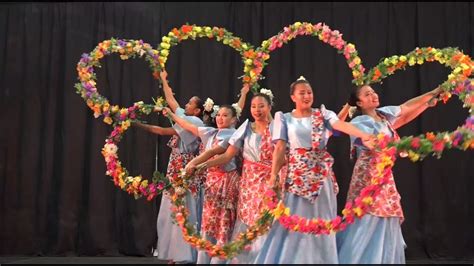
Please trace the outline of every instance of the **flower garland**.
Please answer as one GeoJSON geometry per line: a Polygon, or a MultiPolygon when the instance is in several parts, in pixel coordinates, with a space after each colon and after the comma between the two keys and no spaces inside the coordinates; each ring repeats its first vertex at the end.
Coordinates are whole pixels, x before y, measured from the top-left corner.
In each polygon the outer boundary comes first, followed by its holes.
{"type": "Polygon", "coordinates": [[[290,210],[280,201],[271,213],[287,230],[318,235],[336,232],[344,229],[348,224],[353,222],[354,216],[358,218],[362,217],[370,206],[391,173],[396,154],[407,154],[412,161],[416,161],[431,153],[436,154],[439,158],[444,149],[454,147],[465,150],[474,147],[473,129],[474,121],[473,113],[474,95],[472,94],[474,82],[468,78],[471,74],[474,66],[470,58],[454,48],[447,48],[439,50],[432,48],[418,48],[405,56],[398,56],[382,59],[381,63],[364,75],[364,69],[353,45],[345,42],[338,31],[331,31],[327,26],[320,23],[315,25],[298,22],[286,28],[277,35],[262,43],[262,47],[256,50],[263,51],[266,56],[261,58],[264,66],[270,52],[281,47],[285,43],[299,35],[312,35],[336,48],[339,53],[343,53],[353,74],[353,83],[360,85],[367,83],[379,82],[387,76],[393,74],[395,70],[405,68],[406,64],[411,66],[416,63],[421,64],[426,61],[438,61],[454,69],[448,77],[448,80],[439,86],[445,91],[442,96],[445,103],[452,93],[458,95],[460,99],[464,101],[464,107],[470,107],[470,115],[465,124],[453,132],[429,133],[415,137],[405,137],[398,141],[385,137],[379,137],[379,142],[377,148],[380,152],[371,161],[372,168],[378,172],[370,185],[363,189],[359,197],[352,203],[347,203],[343,212],[343,217],[339,216],[332,220],[316,219],[309,219],[290,214],[290,210]]]}
{"type": "Polygon", "coordinates": [[[114,184],[130,194],[134,195],[135,199],[146,197],[148,201],[151,201],[154,197],[171,188],[171,185],[167,177],[162,173],[155,171],[151,183],[140,175],[134,177],[129,175],[127,168],[123,167],[118,157],[118,144],[122,138],[123,135],[130,125],[130,119],[125,122],[117,125],[108,137],[102,150],[102,154],[105,160],[107,168],[106,175],[113,177],[114,184]]]}
{"type": "MultiPolygon", "coordinates": [[[[335,48],[339,54],[343,54],[349,67],[352,71],[352,75],[355,81],[358,82],[363,80],[365,68],[363,67],[361,59],[359,56],[354,44],[348,43],[342,38],[342,34],[337,30],[332,31],[328,26],[322,23],[314,24],[306,22],[297,22],[286,27],[276,35],[262,42],[261,47],[257,48],[257,50],[252,61],[246,61],[246,68],[251,71],[244,77],[244,81],[251,82],[255,82],[262,77],[260,77],[263,67],[268,64],[266,62],[270,57],[270,52],[282,47],[282,46],[298,36],[303,35],[318,37],[322,42],[326,43],[335,48]]],[[[254,88],[259,86],[251,83],[254,88]]]]}
{"type": "Polygon", "coordinates": [[[360,195],[352,202],[348,202],[342,212],[343,216],[338,216],[333,219],[328,219],[314,218],[310,219],[296,215],[291,215],[289,208],[285,206],[282,200],[278,201],[276,208],[271,208],[275,205],[268,205],[268,208],[276,220],[278,220],[283,227],[290,231],[315,235],[335,233],[344,230],[350,224],[354,222],[355,218],[360,218],[365,215],[381,190],[382,186],[387,183],[391,174],[395,159],[395,155],[396,149],[382,146],[386,142],[387,135],[379,134],[378,139],[379,147],[385,147],[378,151],[378,156],[372,156],[370,163],[375,166],[370,171],[374,171],[370,185],[361,190],[360,195]]]}
{"type": "Polygon", "coordinates": [[[441,97],[445,103],[450,99],[452,95],[456,95],[464,103],[463,108],[469,108],[469,116],[465,121],[464,125],[460,126],[455,130],[451,132],[440,132],[436,133],[430,132],[416,136],[407,136],[402,138],[398,141],[389,141],[386,146],[396,148],[398,153],[403,156],[406,155],[414,162],[421,160],[430,154],[439,158],[445,149],[455,148],[463,150],[474,149],[474,137],[473,133],[474,127],[474,79],[470,78],[474,71],[474,63],[469,56],[464,54],[456,48],[449,47],[442,49],[438,49],[430,47],[417,48],[405,55],[399,56],[395,55],[390,57],[381,59],[378,65],[377,65],[369,71],[364,79],[366,84],[381,83],[383,79],[392,74],[397,70],[404,69],[408,66],[420,65],[426,62],[432,62],[436,61],[454,70],[448,75],[448,79],[439,86],[444,90],[441,97]]]}
{"type": "Polygon", "coordinates": [[[98,91],[96,84],[97,79],[94,67],[101,67],[100,60],[105,56],[114,53],[119,53],[122,60],[132,58],[145,56],[145,60],[148,61],[153,72],[154,79],[159,79],[159,70],[158,51],[153,49],[148,43],[145,43],[141,40],[125,40],[113,39],[103,41],[89,54],[84,53],[77,65],[78,78],[80,82],[75,84],[76,91],[86,102],[89,107],[93,110],[95,119],[104,115],[103,121],[108,124],[115,126],[130,119],[134,119],[143,114],[148,115],[153,109],[155,105],[145,104],[141,101],[136,103],[130,108],[121,108],[117,105],[111,106],[107,98],[101,95],[98,91]]]}
{"type": "Polygon", "coordinates": [[[162,41],[159,48],[159,55],[158,59],[160,63],[159,68],[160,69],[164,68],[166,62],[169,55],[169,49],[183,41],[189,39],[195,40],[197,38],[202,38],[206,37],[210,39],[215,39],[215,40],[233,48],[241,55],[244,63],[244,72],[243,79],[244,83],[254,85],[250,88],[256,93],[258,88],[257,80],[263,67],[256,60],[254,67],[250,67],[253,63],[253,59],[257,58],[257,54],[251,44],[243,42],[241,38],[234,36],[234,34],[221,27],[199,26],[186,24],[181,26],[180,28],[173,28],[167,35],[162,37],[162,41]],[[259,68],[255,66],[260,66],[259,68]]]}
{"type": "MultiPolygon", "coordinates": [[[[172,215],[175,220],[182,230],[184,239],[194,248],[206,251],[210,257],[218,256],[222,259],[229,259],[237,255],[256,239],[257,237],[266,233],[269,229],[273,221],[273,217],[268,209],[263,210],[260,216],[256,221],[255,224],[247,228],[245,232],[239,234],[236,239],[224,245],[217,245],[206,239],[202,238],[195,226],[188,222],[189,211],[185,205],[185,195],[187,188],[187,180],[191,180],[191,177],[187,176],[183,168],[179,177],[174,180],[173,179],[171,184],[174,192],[171,196],[171,200],[173,204],[172,211],[172,215]]],[[[271,206],[271,202],[266,203],[268,200],[273,201],[271,194],[269,194],[264,200],[264,204],[271,206]]]]}
{"type": "Polygon", "coordinates": [[[145,56],[145,60],[149,62],[155,78],[159,79],[159,70],[158,51],[153,49],[148,43],[145,43],[141,40],[130,40],[110,39],[102,42],[89,54],[83,54],[77,66],[78,76],[80,83],[75,84],[76,91],[85,100],[87,104],[94,112],[94,117],[104,116],[103,122],[113,125],[114,129],[108,137],[102,150],[102,154],[106,162],[107,168],[106,174],[112,177],[115,185],[133,195],[137,199],[143,196],[150,200],[163,191],[169,189],[171,186],[164,174],[157,172],[153,173],[152,183],[150,183],[140,175],[134,177],[130,176],[126,168],[122,167],[121,163],[118,157],[118,144],[126,130],[128,129],[133,121],[137,121],[140,116],[149,114],[154,110],[159,110],[167,105],[165,101],[161,96],[158,100],[154,100],[155,104],[145,104],[141,101],[134,103],[131,107],[125,108],[121,108],[117,105],[111,106],[108,100],[98,92],[96,85],[96,74],[93,69],[96,67],[101,67],[99,60],[105,56],[114,53],[119,53],[122,60],[132,58],[145,56]]]}

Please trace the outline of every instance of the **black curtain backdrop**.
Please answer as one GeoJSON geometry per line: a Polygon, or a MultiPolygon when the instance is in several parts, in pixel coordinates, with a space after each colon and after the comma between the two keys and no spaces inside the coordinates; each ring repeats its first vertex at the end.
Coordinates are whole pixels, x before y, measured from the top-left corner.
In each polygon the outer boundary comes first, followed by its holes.
{"type": "MultiPolygon", "coordinates": [[[[295,21],[316,23],[323,22],[342,32],[345,40],[355,44],[366,68],[372,68],[382,57],[405,54],[417,47],[458,47],[469,55],[473,56],[474,18],[474,4],[468,3],[254,3],[3,3],[0,7],[0,255],[149,255],[156,241],[156,223],[160,198],[148,202],[144,199],[138,200],[117,188],[106,174],[105,163],[100,151],[111,128],[99,119],[94,119],[91,111],[75,91],[74,85],[77,81],[76,65],[83,53],[89,53],[101,41],[112,38],[141,39],[156,47],[170,30],[185,23],[223,27],[256,46],[295,21]]],[[[430,258],[474,258],[474,231],[471,226],[474,215],[473,152],[446,151],[441,159],[427,158],[423,162],[413,163],[406,159],[398,159],[394,171],[406,218],[402,226],[407,248],[407,259],[430,258]]],[[[276,97],[274,110],[290,111],[293,106],[289,98],[289,84],[302,74],[310,81],[315,93],[315,107],[323,103],[336,113],[346,101],[351,86],[351,75],[342,56],[332,48],[313,37],[300,37],[271,54],[261,85],[272,89],[276,97]]],[[[241,87],[242,64],[240,56],[231,48],[209,39],[200,39],[195,41],[185,41],[172,49],[167,64],[171,85],[183,106],[192,95],[212,98],[219,104],[235,102],[241,87]]],[[[123,61],[115,54],[102,59],[102,68],[98,70],[98,89],[111,103],[126,107],[139,100],[151,103],[151,97],[162,94],[145,61],[138,59],[123,61]]],[[[382,105],[396,105],[434,88],[447,78],[448,69],[436,63],[430,63],[400,71],[374,87],[379,93],[382,105]]],[[[165,171],[169,153],[166,143],[168,138],[155,136],[132,127],[126,134],[120,145],[120,159],[131,174],[150,177],[155,167],[155,146],[158,147],[158,170],[165,171]]],[[[412,135],[424,132],[452,130],[463,123],[468,113],[456,97],[447,103],[428,110],[421,117],[399,130],[400,135],[412,135]]],[[[337,159],[334,167],[341,189],[338,198],[339,211],[343,208],[354,162],[349,161],[349,137],[331,137],[328,150],[337,159]]],[[[167,120],[151,114],[147,119],[150,123],[166,125],[167,120]]],[[[242,117],[249,117],[249,98],[242,117]]]]}

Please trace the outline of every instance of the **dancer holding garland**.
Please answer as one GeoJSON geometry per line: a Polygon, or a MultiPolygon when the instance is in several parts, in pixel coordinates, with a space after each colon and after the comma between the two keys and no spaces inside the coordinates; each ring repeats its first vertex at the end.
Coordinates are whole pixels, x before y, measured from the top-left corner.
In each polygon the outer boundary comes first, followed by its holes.
{"type": "MultiPolygon", "coordinates": [[[[243,161],[242,174],[239,186],[239,195],[237,207],[237,221],[234,228],[232,238],[236,238],[239,234],[245,231],[248,227],[253,225],[260,215],[263,207],[262,196],[268,188],[268,184],[270,175],[272,156],[274,148],[271,139],[272,118],[271,113],[272,100],[273,96],[269,90],[262,89],[260,93],[253,95],[250,108],[251,114],[254,119],[253,124],[247,120],[238,128],[229,141],[230,146],[227,149],[225,153],[198,166],[198,168],[210,168],[227,163],[242,152],[243,161]]],[[[249,251],[245,251],[229,262],[233,263],[251,263],[264,242],[265,236],[260,236],[252,245],[249,251]]]]}
{"type": "MultiPolygon", "coordinates": [[[[335,113],[326,109],[323,104],[320,108],[312,108],[313,98],[313,91],[308,81],[302,77],[290,85],[290,95],[296,109],[288,113],[276,112],[273,128],[272,138],[276,143],[273,155],[270,184],[278,186],[277,175],[283,164],[287,143],[289,147],[288,172],[285,184],[284,201],[285,205],[291,208],[293,213],[301,216],[312,217],[320,217],[324,219],[332,219],[336,217],[336,196],[338,188],[332,168],[333,160],[332,156],[327,152],[326,147],[330,131],[334,129],[362,138],[366,145],[373,145],[374,138],[370,135],[359,130],[350,124],[339,120],[335,113]]],[[[278,223],[272,226],[261,250],[253,263],[271,263],[275,264],[290,263],[338,263],[338,260],[335,235],[323,235],[317,236],[288,231],[278,223]]]]}
{"type": "MultiPolygon", "coordinates": [[[[207,169],[207,174],[203,184],[204,192],[201,232],[205,238],[209,239],[219,244],[227,242],[230,238],[236,218],[236,205],[237,201],[239,176],[235,159],[233,159],[228,163],[219,167],[215,167],[207,169]]],[[[196,170],[196,165],[201,163],[216,155],[224,153],[229,145],[229,139],[235,131],[235,124],[237,121],[237,111],[233,106],[227,105],[219,106],[215,119],[217,128],[211,127],[198,127],[176,115],[167,108],[163,110],[165,115],[167,115],[182,127],[201,139],[205,150],[200,155],[189,162],[186,167],[187,173],[191,174],[196,170]]],[[[238,103],[238,107],[242,108],[245,101],[245,97],[248,92],[249,88],[246,84],[241,91],[241,96],[238,103]]],[[[198,255],[197,263],[210,263],[211,259],[206,253],[201,251],[198,255]]]]}
{"type": "MultiPolygon", "coordinates": [[[[187,263],[195,263],[197,258],[197,252],[184,239],[180,227],[173,223],[171,216],[171,209],[172,205],[169,193],[165,192],[162,197],[157,220],[157,233],[158,235],[157,248],[153,254],[160,260],[167,260],[172,263],[174,262],[187,263]]],[[[181,168],[183,167],[197,155],[200,143],[200,139],[177,124],[167,128],[139,123],[134,123],[139,127],[158,135],[173,135],[167,144],[171,149],[171,151],[166,174],[167,178],[171,180],[177,177],[181,168]]],[[[203,102],[199,97],[195,96],[190,98],[184,109],[180,107],[167,80],[167,73],[164,69],[160,74],[166,101],[171,109],[177,115],[196,126],[202,126],[204,125],[200,117],[203,111],[203,102]]],[[[190,211],[190,219],[193,223],[200,224],[202,200],[200,196],[200,187],[199,180],[193,180],[189,190],[186,196],[186,202],[187,206],[190,211]]]]}
{"type": "MultiPolygon", "coordinates": [[[[374,199],[374,203],[365,216],[357,220],[343,231],[338,233],[337,240],[339,259],[339,263],[376,264],[396,264],[405,263],[404,247],[406,246],[402,235],[401,224],[404,218],[400,202],[401,198],[398,192],[392,175],[387,184],[383,185],[381,193],[374,199]]],[[[377,94],[368,84],[357,88],[351,93],[349,101],[341,111],[341,119],[345,121],[351,105],[363,114],[351,120],[351,124],[363,131],[370,134],[386,134],[395,139],[399,138],[396,129],[406,124],[425,111],[428,107],[436,104],[436,97],[443,91],[438,88],[410,100],[399,106],[387,106],[379,108],[379,99],[377,94]]],[[[371,158],[376,155],[375,151],[371,151],[362,146],[359,138],[351,136],[351,143],[352,151],[357,153],[357,159],[353,172],[347,198],[348,203],[352,201],[359,195],[361,190],[370,184],[373,173],[369,163],[371,158]]]]}

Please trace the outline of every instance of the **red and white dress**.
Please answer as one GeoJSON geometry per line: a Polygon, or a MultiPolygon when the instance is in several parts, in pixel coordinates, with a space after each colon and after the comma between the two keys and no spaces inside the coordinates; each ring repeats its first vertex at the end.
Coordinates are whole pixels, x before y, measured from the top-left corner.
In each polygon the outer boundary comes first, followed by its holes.
{"type": "MultiPolygon", "coordinates": [[[[239,176],[234,159],[226,165],[208,168],[206,178],[204,184],[204,194],[201,233],[206,237],[212,239],[221,244],[229,241],[231,236],[236,219],[236,215],[238,194],[238,186],[239,176]]],[[[218,129],[210,127],[198,127],[199,135],[204,145],[204,149],[208,150],[218,145],[226,149],[229,145],[228,141],[236,129],[218,129]]]]}
{"type": "MultiPolygon", "coordinates": [[[[389,182],[383,185],[381,192],[374,200],[373,204],[366,215],[352,223],[343,231],[338,233],[338,250],[340,263],[349,264],[405,264],[405,258],[404,250],[405,246],[400,224],[403,222],[404,217],[400,201],[401,197],[397,190],[393,176],[389,176],[389,182]]],[[[352,201],[358,197],[362,189],[371,183],[373,170],[371,171],[370,159],[377,154],[369,150],[361,144],[360,140],[351,136],[351,143],[353,151],[356,151],[358,157],[353,172],[347,198],[347,201],[352,201]]],[[[398,135],[392,126],[401,113],[400,106],[387,106],[377,109],[377,113],[383,118],[383,121],[376,121],[371,117],[367,115],[358,116],[350,122],[365,133],[373,134],[383,133],[398,139],[398,135]]]]}

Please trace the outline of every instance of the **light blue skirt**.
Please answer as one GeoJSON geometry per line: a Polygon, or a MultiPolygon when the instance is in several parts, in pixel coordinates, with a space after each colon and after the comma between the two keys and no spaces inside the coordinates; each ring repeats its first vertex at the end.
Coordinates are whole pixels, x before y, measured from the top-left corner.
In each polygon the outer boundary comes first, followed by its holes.
{"type": "Polygon", "coordinates": [[[386,218],[378,217],[368,214],[359,219],[356,219],[354,223],[350,225],[344,231],[337,233],[337,243],[340,263],[351,264],[405,264],[405,259],[404,249],[406,246],[402,234],[400,223],[400,218],[396,217],[386,218]]]}
{"type": "MultiPolygon", "coordinates": [[[[197,257],[197,251],[184,240],[181,229],[178,224],[173,224],[173,220],[171,217],[171,213],[172,202],[168,196],[163,195],[162,198],[157,221],[157,232],[158,234],[157,249],[154,254],[159,260],[170,260],[181,263],[196,263],[197,257]]],[[[202,198],[200,195],[196,198],[193,197],[189,191],[188,191],[185,198],[187,207],[189,210],[189,223],[193,223],[196,227],[198,231],[200,228],[202,209],[202,198]]]]}
{"type": "MultiPolygon", "coordinates": [[[[268,234],[260,251],[257,255],[253,263],[266,264],[293,264],[297,263],[306,264],[320,263],[333,264],[338,264],[338,258],[335,234],[327,235],[315,235],[291,232],[283,228],[277,220],[272,226],[268,234]]],[[[286,192],[284,201],[285,205],[291,209],[292,214],[296,214],[308,218],[316,218],[331,219],[335,218],[337,210],[337,201],[336,196],[333,190],[333,184],[331,178],[326,178],[320,194],[317,199],[313,204],[308,200],[291,193],[286,192]]]]}

